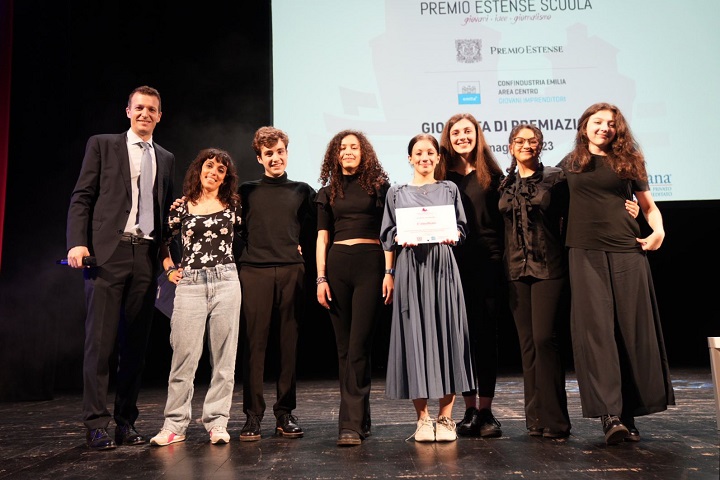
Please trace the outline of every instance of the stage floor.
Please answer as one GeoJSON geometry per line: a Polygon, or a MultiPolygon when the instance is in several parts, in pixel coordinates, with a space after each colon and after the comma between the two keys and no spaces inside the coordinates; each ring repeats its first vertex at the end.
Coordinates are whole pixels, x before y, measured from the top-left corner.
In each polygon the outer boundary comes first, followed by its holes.
{"type": "MultiPolygon", "coordinates": [[[[81,395],[59,395],[51,401],[0,403],[0,478],[64,479],[235,479],[287,479],[394,478],[409,479],[462,478],[549,479],[557,480],[584,479],[718,479],[720,475],[719,440],[710,368],[672,371],[677,405],[663,413],[637,418],[642,442],[605,446],[599,419],[582,419],[575,375],[568,375],[567,386],[573,429],[569,440],[549,440],[526,435],[523,411],[522,379],[518,373],[500,375],[493,410],[502,425],[503,436],[495,439],[461,438],[452,443],[419,443],[404,440],[415,431],[415,416],[411,402],[384,399],[384,378],[374,378],[371,400],[373,427],[372,436],[359,447],[336,447],[339,395],[336,380],[298,380],[298,409],[294,412],[305,432],[305,438],[290,440],[273,436],[275,422],[270,410],[263,423],[263,439],[257,442],[240,442],[238,436],[244,423],[241,386],[237,383],[229,428],[231,443],[220,446],[211,445],[201,424],[192,423],[185,442],[165,447],[123,446],[111,451],[91,452],[84,445],[85,432],[80,417],[81,395]]],[[[162,426],[166,389],[154,387],[142,390],[140,400],[141,416],[136,426],[140,432],[152,437],[162,426]]],[[[200,415],[206,385],[198,385],[193,400],[194,417],[200,415]]],[[[266,401],[270,407],[275,399],[274,384],[266,383],[266,401]]],[[[461,398],[454,407],[455,420],[462,418],[464,409],[461,398]]],[[[431,412],[436,412],[437,402],[431,400],[431,412]]]]}

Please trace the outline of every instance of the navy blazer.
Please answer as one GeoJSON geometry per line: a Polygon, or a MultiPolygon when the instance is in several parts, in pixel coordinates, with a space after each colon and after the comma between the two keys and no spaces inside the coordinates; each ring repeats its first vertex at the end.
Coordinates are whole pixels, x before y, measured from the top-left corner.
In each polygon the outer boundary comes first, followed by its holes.
{"type": "MultiPolygon", "coordinates": [[[[119,134],[103,134],[89,137],[79,177],[72,194],[68,213],[66,237],[68,250],[76,246],[87,246],[91,255],[96,256],[97,264],[101,265],[108,260],[117,247],[126,226],[132,204],[132,192],[129,159],[127,144],[127,132],[119,134]]],[[[175,156],[153,141],[157,166],[154,190],[154,237],[159,242],[163,240],[167,234],[167,223],[168,213],[173,200],[173,186],[175,162],[175,156]]]]}

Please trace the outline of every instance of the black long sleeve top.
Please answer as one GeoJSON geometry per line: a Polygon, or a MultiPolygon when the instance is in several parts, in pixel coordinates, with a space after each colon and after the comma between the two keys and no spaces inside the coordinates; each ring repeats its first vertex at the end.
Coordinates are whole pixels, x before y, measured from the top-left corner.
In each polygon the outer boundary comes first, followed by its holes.
{"type": "Polygon", "coordinates": [[[304,259],[298,250],[300,242],[301,227],[309,228],[308,221],[312,221],[314,229],[315,209],[314,203],[315,191],[307,183],[289,180],[286,173],[277,178],[264,176],[259,180],[244,182],[240,187],[244,246],[239,261],[240,265],[247,265],[265,267],[304,263],[304,259]]]}
{"type": "Polygon", "coordinates": [[[539,168],[533,175],[524,178],[516,177],[506,185],[501,194],[499,202],[499,210],[504,218],[505,230],[505,263],[508,280],[516,280],[526,277],[541,279],[561,278],[567,271],[566,251],[564,246],[563,223],[567,217],[568,199],[568,188],[564,173],[559,167],[544,167],[541,163],[539,168]]]}

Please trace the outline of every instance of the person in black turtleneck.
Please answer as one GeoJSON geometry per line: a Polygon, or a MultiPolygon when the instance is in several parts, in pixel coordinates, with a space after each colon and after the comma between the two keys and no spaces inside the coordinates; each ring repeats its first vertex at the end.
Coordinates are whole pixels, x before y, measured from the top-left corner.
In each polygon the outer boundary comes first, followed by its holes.
{"type": "Polygon", "coordinates": [[[371,353],[373,336],[382,304],[391,304],[394,285],[393,252],[383,252],[379,238],[386,194],[390,186],[387,175],[380,164],[373,147],[363,133],[351,130],[344,130],[335,135],[328,144],[321,169],[320,181],[323,185],[315,199],[318,206],[318,232],[316,248],[317,277],[317,300],[328,311],[335,333],[338,354],[341,400],[338,420],[339,434],[337,442],[339,446],[360,445],[370,433],[371,422],[369,401],[371,382],[371,353]]]}
{"type": "Polygon", "coordinates": [[[252,145],[259,163],[265,168],[262,179],[242,183],[240,188],[244,244],[240,259],[240,279],[242,290],[242,331],[244,350],[243,375],[243,409],[248,418],[240,436],[241,441],[255,441],[261,438],[261,422],[266,407],[263,395],[264,362],[271,321],[275,309],[279,320],[280,362],[277,383],[277,399],[273,406],[277,433],[288,438],[299,438],[304,434],[292,412],[296,406],[296,351],[298,336],[297,317],[302,297],[305,269],[304,261],[299,247],[301,228],[309,216],[314,216],[314,189],[305,183],[289,180],[286,173],[289,139],[286,133],[274,127],[262,127],[256,131],[252,145]]]}

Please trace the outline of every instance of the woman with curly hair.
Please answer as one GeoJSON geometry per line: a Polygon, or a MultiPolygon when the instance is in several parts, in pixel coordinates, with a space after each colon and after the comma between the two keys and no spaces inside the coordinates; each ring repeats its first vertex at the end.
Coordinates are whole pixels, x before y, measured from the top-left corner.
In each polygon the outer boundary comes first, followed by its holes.
{"type": "Polygon", "coordinates": [[[335,135],[327,146],[319,179],[322,186],[316,197],[318,207],[316,256],[317,270],[317,300],[328,311],[335,333],[338,354],[341,401],[339,413],[339,434],[337,442],[339,446],[360,445],[370,434],[371,424],[369,398],[371,383],[371,356],[373,335],[382,304],[391,304],[393,294],[393,252],[383,252],[379,238],[385,199],[389,186],[388,176],[383,169],[371,144],[361,131],[345,130],[335,135]]]}
{"type": "Polygon", "coordinates": [[[568,253],[571,290],[571,327],[574,357],[584,417],[601,417],[606,444],[641,440],[634,422],[635,417],[662,411],[675,402],[647,252],[659,248],[665,236],[661,214],[650,192],[644,157],[622,113],[616,106],[606,103],[597,103],[586,109],[579,120],[574,149],[560,164],[567,174],[570,198],[566,243],[568,253]],[[640,225],[624,212],[623,203],[635,195],[652,233],[642,239],[640,225]]]}
{"type": "Polygon", "coordinates": [[[169,254],[162,262],[168,279],[177,285],[171,321],[170,341],[173,351],[168,387],[168,396],[164,412],[165,420],[161,431],[150,440],[151,445],[163,446],[183,441],[190,421],[194,378],[203,350],[203,340],[207,338],[212,375],[203,406],[202,421],[212,444],[224,444],[230,441],[227,427],[233,394],[241,301],[241,290],[232,247],[235,233],[239,230],[241,221],[236,168],[228,153],[220,149],[210,148],[201,151],[187,170],[183,186],[184,200],[170,216],[169,226],[174,235],[180,233],[182,241],[182,261],[177,268],[169,254]]]}

